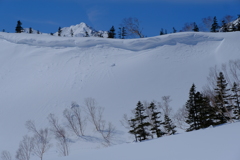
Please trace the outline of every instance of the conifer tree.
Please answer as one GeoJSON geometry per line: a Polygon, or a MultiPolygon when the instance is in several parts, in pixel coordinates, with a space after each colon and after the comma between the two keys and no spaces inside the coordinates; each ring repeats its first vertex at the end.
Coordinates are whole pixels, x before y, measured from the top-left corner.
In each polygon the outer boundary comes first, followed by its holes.
{"type": "Polygon", "coordinates": [[[186,130],[189,131],[200,129],[199,128],[197,120],[197,112],[196,99],[195,95],[196,95],[195,85],[193,84],[190,90],[189,95],[189,99],[186,104],[186,108],[188,112],[188,116],[186,120],[186,123],[190,125],[188,129],[186,130]]]}
{"type": "Polygon", "coordinates": [[[21,20],[17,21],[17,25],[15,30],[16,32],[17,33],[21,33],[23,29],[21,25],[22,25],[21,21],[19,21],[21,20]]]}
{"type": "Polygon", "coordinates": [[[225,21],[224,19],[222,22],[222,32],[227,32],[228,31],[226,22],[225,21]]]}
{"type": "Polygon", "coordinates": [[[134,135],[135,139],[135,143],[136,142],[138,141],[137,136],[137,124],[136,119],[132,119],[128,120],[129,122],[129,123],[131,130],[129,130],[129,133],[134,135]]]}
{"type": "Polygon", "coordinates": [[[127,34],[125,27],[122,27],[121,35],[122,39],[126,39],[125,38],[127,34]]]}
{"type": "Polygon", "coordinates": [[[226,81],[224,76],[222,72],[220,72],[218,77],[217,78],[217,85],[215,89],[215,95],[216,93],[215,100],[215,104],[218,110],[218,114],[217,112],[218,118],[218,122],[216,123],[221,124],[225,123],[231,118],[229,114],[231,107],[229,104],[229,100],[230,96],[228,92],[230,89],[227,88],[228,83],[226,81]]]}
{"type": "Polygon", "coordinates": [[[145,114],[145,108],[144,108],[142,103],[140,101],[137,103],[137,107],[135,109],[135,117],[134,121],[138,122],[137,123],[136,129],[137,137],[139,141],[147,140],[150,135],[149,130],[148,132],[148,128],[151,124],[145,120],[147,119],[145,118],[149,117],[145,114]]]}
{"type": "Polygon", "coordinates": [[[213,23],[211,28],[211,32],[217,32],[219,28],[219,27],[216,16],[215,16],[213,20],[213,23]]]}
{"type": "Polygon", "coordinates": [[[61,35],[62,30],[60,26],[58,29],[58,36],[62,36],[61,35]]]}
{"type": "Polygon", "coordinates": [[[164,121],[163,125],[164,123],[164,128],[166,132],[167,135],[172,135],[176,133],[176,129],[175,131],[176,126],[174,125],[172,121],[168,116],[169,115],[165,115],[164,117],[164,121]]]}
{"type": "Polygon", "coordinates": [[[122,29],[123,28],[119,27],[119,32],[118,33],[119,39],[122,39],[122,29]]]}
{"type": "Polygon", "coordinates": [[[89,35],[87,31],[85,31],[85,37],[89,37],[89,35]]]}
{"type": "Polygon", "coordinates": [[[164,32],[162,28],[161,27],[160,34],[160,35],[164,35],[164,32]]]}
{"type": "Polygon", "coordinates": [[[2,32],[5,32],[5,29],[3,29],[2,32]]]}
{"type": "Polygon", "coordinates": [[[176,33],[177,31],[173,26],[173,33],[176,33]]]}
{"type": "Polygon", "coordinates": [[[72,29],[70,31],[71,37],[73,37],[74,33],[72,29]]]}
{"type": "Polygon", "coordinates": [[[108,33],[108,38],[115,38],[116,33],[115,32],[114,26],[112,26],[108,33]]]}
{"type": "Polygon", "coordinates": [[[234,81],[233,85],[232,90],[231,90],[233,94],[232,93],[231,99],[233,102],[233,107],[234,113],[233,111],[234,116],[234,120],[235,119],[239,120],[240,118],[240,88],[234,81]]]}
{"type": "Polygon", "coordinates": [[[152,133],[152,134],[156,134],[157,137],[161,137],[163,134],[163,133],[160,128],[161,123],[160,116],[161,112],[157,111],[157,108],[155,104],[154,103],[153,101],[148,108],[150,110],[151,114],[151,121],[152,119],[151,129],[150,129],[152,133]]]}
{"type": "Polygon", "coordinates": [[[199,29],[196,23],[194,21],[193,26],[193,31],[195,32],[199,32],[199,29]]]}
{"type": "Polygon", "coordinates": [[[29,33],[32,34],[33,32],[31,26],[29,29],[29,33]]]}

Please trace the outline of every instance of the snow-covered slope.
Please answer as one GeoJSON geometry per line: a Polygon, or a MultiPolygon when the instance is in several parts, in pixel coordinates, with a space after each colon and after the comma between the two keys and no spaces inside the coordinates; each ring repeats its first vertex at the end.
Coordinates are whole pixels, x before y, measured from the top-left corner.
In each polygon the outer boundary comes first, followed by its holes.
{"type": "MultiPolygon", "coordinates": [[[[75,101],[81,105],[84,105],[84,99],[88,97],[94,98],[100,106],[105,107],[104,117],[107,121],[111,121],[116,127],[117,131],[116,139],[114,143],[117,144],[131,141],[128,137],[127,131],[121,126],[120,121],[124,113],[130,113],[131,109],[135,108],[137,101],[142,100],[152,101],[154,99],[158,101],[165,95],[170,95],[172,100],[170,104],[175,110],[185,104],[188,97],[188,93],[192,83],[196,84],[198,91],[206,83],[206,79],[210,67],[239,58],[240,48],[240,32],[228,33],[178,33],[148,38],[138,39],[106,39],[95,37],[61,37],[45,35],[20,34],[0,33],[0,46],[1,50],[0,59],[0,126],[1,130],[0,143],[0,151],[7,150],[14,154],[23,135],[27,134],[24,124],[28,120],[34,120],[37,126],[41,127],[48,126],[47,117],[49,113],[53,113],[59,116],[60,120],[64,109],[69,108],[72,101],[75,101]]],[[[89,124],[87,134],[93,136],[87,140],[74,140],[71,145],[73,154],[80,149],[85,150],[101,146],[92,131],[89,124]]],[[[48,156],[57,156],[53,148],[48,156]]],[[[163,140],[159,140],[153,143],[160,143],[172,137],[167,137],[163,140]]]]}
{"type": "MultiPolygon", "coordinates": [[[[65,27],[61,29],[61,35],[67,37],[84,37],[88,36],[93,37],[97,37],[101,36],[103,37],[107,37],[107,32],[105,31],[97,31],[91,27],[89,27],[86,23],[82,22],[80,24],[69,26],[71,27],[65,27]]],[[[57,32],[53,35],[58,35],[58,32],[57,32]]]]}

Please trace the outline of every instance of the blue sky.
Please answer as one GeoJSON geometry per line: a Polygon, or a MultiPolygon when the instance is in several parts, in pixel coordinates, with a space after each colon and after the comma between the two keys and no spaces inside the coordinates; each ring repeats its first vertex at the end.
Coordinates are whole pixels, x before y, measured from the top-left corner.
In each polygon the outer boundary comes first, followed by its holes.
{"type": "Polygon", "coordinates": [[[100,0],[102,1],[96,0],[0,0],[0,30],[4,29],[8,32],[15,32],[16,23],[19,19],[22,23],[24,28],[32,27],[34,29],[47,33],[56,32],[59,27],[66,27],[84,22],[97,30],[109,30],[113,24],[117,29],[121,23],[122,19],[130,17],[135,17],[139,19],[141,23],[141,27],[143,28],[143,34],[149,37],[159,35],[160,29],[163,28],[168,30],[168,32],[172,32],[172,27],[174,27],[178,30],[182,29],[183,25],[187,22],[196,22],[199,26],[203,18],[210,16],[217,16],[219,22],[226,15],[232,15],[236,17],[240,12],[240,0],[100,0]]]}

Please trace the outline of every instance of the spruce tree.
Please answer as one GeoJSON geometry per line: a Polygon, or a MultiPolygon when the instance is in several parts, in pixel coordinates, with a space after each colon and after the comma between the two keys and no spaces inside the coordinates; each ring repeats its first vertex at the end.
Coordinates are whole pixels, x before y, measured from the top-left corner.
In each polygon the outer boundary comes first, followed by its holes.
{"type": "Polygon", "coordinates": [[[228,92],[229,92],[230,89],[227,88],[228,83],[226,81],[224,76],[222,72],[220,72],[218,77],[217,78],[217,84],[215,90],[215,95],[216,93],[215,100],[215,104],[218,110],[218,114],[217,112],[218,118],[218,122],[216,123],[221,124],[226,123],[230,118],[229,111],[230,113],[231,107],[229,104],[229,100],[230,96],[228,92]]]}
{"type": "Polygon", "coordinates": [[[62,36],[61,35],[62,30],[60,26],[58,29],[58,36],[62,36]]]}
{"type": "Polygon", "coordinates": [[[33,32],[31,26],[29,29],[29,33],[32,34],[33,32]]]}
{"type": "Polygon", "coordinates": [[[116,33],[115,32],[114,26],[112,26],[108,33],[108,38],[115,38],[116,33]]]}
{"type": "Polygon", "coordinates": [[[164,123],[164,128],[166,132],[167,135],[172,135],[176,133],[176,129],[175,131],[176,126],[174,125],[172,121],[168,116],[169,115],[165,115],[164,117],[164,121],[163,125],[164,123]]]}
{"type": "Polygon", "coordinates": [[[127,34],[125,27],[122,27],[122,30],[121,35],[122,39],[126,39],[125,38],[127,34]]]}
{"type": "Polygon", "coordinates": [[[118,33],[119,39],[122,39],[122,28],[120,26],[119,29],[118,33]]]}
{"type": "Polygon", "coordinates": [[[137,120],[135,119],[131,119],[127,121],[129,121],[129,123],[131,130],[129,130],[129,133],[134,135],[135,139],[135,143],[136,142],[138,141],[137,136],[137,120]]]}
{"type": "Polygon", "coordinates": [[[148,128],[151,124],[150,123],[146,121],[147,116],[148,117],[145,112],[145,108],[144,108],[142,103],[140,101],[137,103],[137,107],[135,109],[135,119],[134,119],[137,123],[136,129],[137,137],[139,141],[147,140],[150,135],[149,131],[148,133],[148,128]]]}
{"type": "Polygon", "coordinates": [[[240,118],[240,88],[234,81],[233,85],[232,90],[231,90],[233,94],[232,94],[231,99],[233,102],[232,101],[233,105],[233,109],[234,119],[235,119],[239,120],[240,118]]]}
{"type": "Polygon", "coordinates": [[[189,124],[189,128],[186,130],[189,131],[200,129],[199,128],[197,120],[197,115],[196,96],[195,98],[196,94],[195,85],[193,84],[190,90],[189,95],[189,99],[186,104],[186,108],[188,112],[188,116],[186,120],[186,123],[189,124]]]}
{"type": "Polygon", "coordinates": [[[21,21],[19,21],[21,20],[17,21],[17,25],[15,30],[16,32],[17,33],[21,33],[23,29],[21,25],[22,25],[21,21]]]}
{"type": "Polygon", "coordinates": [[[156,106],[153,101],[148,108],[150,110],[151,114],[151,121],[152,119],[151,129],[150,129],[152,133],[152,134],[156,134],[157,137],[161,137],[163,134],[163,133],[160,128],[160,126],[162,123],[160,119],[160,114],[162,113],[158,111],[156,106]]]}
{"type": "Polygon", "coordinates": [[[70,33],[71,37],[73,37],[74,33],[72,29],[71,28],[70,33]]]}
{"type": "Polygon", "coordinates": [[[199,32],[199,29],[196,23],[194,21],[193,26],[193,31],[195,32],[199,32]]]}
{"type": "Polygon", "coordinates": [[[211,28],[211,32],[217,32],[219,28],[219,27],[216,16],[215,16],[213,20],[213,23],[211,28]]]}
{"type": "Polygon", "coordinates": [[[160,35],[164,35],[164,32],[162,28],[160,31],[160,35]]]}
{"type": "Polygon", "coordinates": [[[173,33],[176,33],[177,31],[173,26],[173,33]]]}

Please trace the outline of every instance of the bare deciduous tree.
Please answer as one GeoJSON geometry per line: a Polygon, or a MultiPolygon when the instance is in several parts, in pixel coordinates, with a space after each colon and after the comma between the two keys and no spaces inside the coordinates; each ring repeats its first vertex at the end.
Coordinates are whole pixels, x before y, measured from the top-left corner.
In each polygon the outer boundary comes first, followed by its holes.
{"type": "Polygon", "coordinates": [[[127,35],[131,35],[141,37],[139,38],[144,38],[144,34],[143,36],[142,31],[143,30],[140,25],[140,21],[136,18],[128,17],[130,18],[124,18],[122,21],[122,27],[126,27],[125,28],[127,32],[127,35]]]}
{"type": "Polygon", "coordinates": [[[177,110],[177,111],[173,117],[174,123],[178,128],[185,130],[189,127],[188,126],[186,123],[186,118],[188,115],[188,113],[186,109],[185,105],[183,106],[177,110]]]}
{"type": "Polygon", "coordinates": [[[228,23],[234,20],[234,16],[230,15],[225,15],[227,16],[224,16],[223,20],[227,23],[228,23]]]}
{"type": "Polygon", "coordinates": [[[4,160],[11,160],[12,158],[10,152],[6,151],[2,151],[1,154],[1,159],[4,160]]]}
{"type": "Polygon", "coordinates": [[[49,122],[51,127],[51,129],[50,129],[55,136],[55,137],[58,142],[58,147],[60,154],[60,155],[64,156],[68,156],[69,154],[69,146],[68,142],[69,143],[67,139],[67,134],[64,128],[58,123],[58,119],[56,118],[54,114],[50,114],[48,117],[49,122]]]}
{"type": "Polygon", "coordinates": [[[170,96],[163,96],[162,98],[162,102],[158,102],[158,106],[163,112],[163,114],[169,116],[167,117],[171,117],[172,112],[172,108],[169,104],[172,100],[171,101],[170,96]]]}
{"type": "Polygon", "coordinates": [[[203,18],[202,20],[205,30],[209,31],[211,29],[213,21],[213,17],[209,16],[210,17],[203,18]]]}
{"type": "Polygon", "coordinates": [[[33,153],[37,156],[42,160],[43,158],[44,153],[48,151],[51,146],[50,141],[49,132],[48,128],[37,130],[36,126],[35,125],[34,121],[28,120],[30,121],[27,121],[25,125],[28,130],[34,133],[33,142],[34,147],[33,149],[33,153]]]}
{"type": "Polygon", "coordinates": [[[67,109],[64,110],[63,114],[67,121],[67,127],[78,136],[84,136],[84,134],[86,123],[86,119],[82,117],[81,112],[80,106],[77,103],[73,102],[71,106],[71,110],[67,109]]]}
{"type": "Polygon", "coordinates": [[[30,157],[32,153],[34,146],[33,142],[33,138],[26,135],[22,138],[24,139],[20,142],[19,147],[16,153],[16,159],[21,160],[30,160],[30,157]]]}
{"type": "Polygon", "coordinates": [[[100,133],[104,139],[104,140],[106,143],[105,145],[109,146],[111,144],[111,140],[113,137],[115,132],[115,128],[110,121],[108,124],[104,119],[103,121],[103,116],[104,108],[95,106],[97,104],[95,100],[96,99],[91,98],[87,98],[85,99],[85,103],[87,110],[87,112],[89,116],[91,122],[94,124],[96,131],[100,133]]]}
{"type": "Polygon", "coordinates": [[[188,31],[192,31],[194,27],[194,23],[185,23],[182,29],[182,31],[185,31],[183,32],[188,31]]]}

